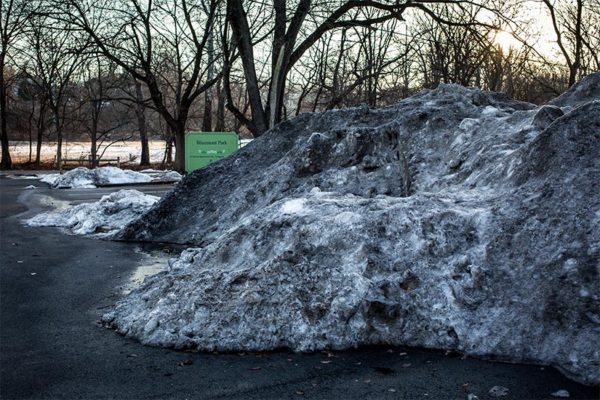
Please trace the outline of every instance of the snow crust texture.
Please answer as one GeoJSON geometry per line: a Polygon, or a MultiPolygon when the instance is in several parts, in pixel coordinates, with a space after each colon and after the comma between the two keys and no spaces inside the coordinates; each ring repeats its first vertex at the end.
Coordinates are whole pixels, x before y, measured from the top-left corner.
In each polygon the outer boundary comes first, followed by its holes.
{"type": "Polygon", "coordinates": [[[344,348],[383,343],[458,350],[470,355],[553,365],[581,382],[600,384],[600,92],[600,72],[579,83],[591,90],[572,89],[572,96],[556,105],[537,106],[510,100],[503,95],[449,84],[424,91],[391,107],[376,110],[360,108],[305,115],[281,124],[231,156],[189,175],[144,216],[121,230],[119,238],[187,243],[194,245],[170,263],[169,270],[150,278],[116,305],[103,320],[124,334],[147,344],[207,350],[261,350],[285,347],[298,351],[344,348]]]}
{"type": "Polygon", "coordinates": [[[125,170],[115,167],[101,167],[94,169],[89,169],[84,167],[80,167],[61,174],[49,174],[42,177],[39,181],[47,183],[53,188],[94,188],[98,186],[113,184],[144,183],[155,181],[177,181],[181,180],[181,175],[174,171],[161,171],[151,170],[147,173],[143,173],[129,170],[125,170]]]}
{"type": "Polygon", "coordinates": [[[109,237],[146,212],[158,201],[160,197],[148,195],[135,190],[121,190],[102,197],[99,201],[91,203],[85,203],[58,210],[41,213],[25,221],[28,226],[51,226],[68,228],[70,232],[79,235],[94,235],[100,237],[109,237]]]}

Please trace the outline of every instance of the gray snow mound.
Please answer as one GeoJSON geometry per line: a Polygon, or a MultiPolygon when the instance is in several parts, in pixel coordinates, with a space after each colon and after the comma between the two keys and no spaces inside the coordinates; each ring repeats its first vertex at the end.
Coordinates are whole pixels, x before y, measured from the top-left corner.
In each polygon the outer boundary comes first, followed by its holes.
{"type": "Polygon", "coordinates": [[[600,72],[595,72],[585,77],[579,82],[574,85],[561,95],[548,103],[551,105],[562,107],[575,107],[600,98],[600,72]]]}
{"type": "Polygon", "coordinates": [[[536,106],[507,99],[505,95],[452,85],[442,85],[381,109],[358,108],[303,115],[281,124],[232,155],[187,176],[151,210],[117,234],[117,238],[185,243],[194,246],[169,265],[168,271],[149,278],[102,319],[123,334],[152,345],[230,351],[288,348],[304,351],[385,343],[461,351],[468,355],[557,366],[570,377],[589,384],[600,382],[600,101],[590,101],[577,107],[536,106]]]}

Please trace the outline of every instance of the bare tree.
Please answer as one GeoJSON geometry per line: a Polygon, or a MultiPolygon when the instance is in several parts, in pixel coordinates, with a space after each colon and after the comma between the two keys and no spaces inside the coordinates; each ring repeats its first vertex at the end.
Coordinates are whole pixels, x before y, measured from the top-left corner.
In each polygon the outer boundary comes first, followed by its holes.
{"type": "Polygon", "coordinates": [[[591,70],[600,68],[598,55],[600,40],[593,32],[598,33],[598,25],[600,21],[600,3],[596,0],[577,0],[570,2],[561,2],[554,0],[541,0],[549,13],[556,38],[557,45],[568,67],[568,86],[573,85],[582,75],[591,70]]]}
{"type": "Polygon", "coordinates": [[[7,82],[5,81],[7,64],[8,59],[10,56],[9,52],[13,47],[17,39],[23,32],[25,28],[27,20],[33,12],[36,6],[35,2],[27,0],[0,0],[0,87],[0,121],[2,157],[1,156],[0,168],[5,169],[12,169],[12,163],[9,148],[9,142],[7,126],[7,82]]]}
{"type": "Polygon", "coordinates": [[[102,54],[136,79],[145,83],[149,91],[154,108],[165,120],[175,138],[176,151],[175,168],[182,172],[184,168],[185,143],[184,136],[191,107],[198,97],[216,82],[218,75],[211,80],[205,80],[208,64],[205,59],[206,47],[214,21],[218,4],[218,0],[209,0],[194,2],[186,0],[148,0],[144,2],[137,0],[132,0],[114,5],[111,0],[96,1],[76,0],[69,0],[70,21],[73,26],[84,31],[102,54]],[[173,95],[170,103],[166,96],[167,92],[173,95]]]}
{"type": "MultiPolygon", "coordinates": [[[[252,117],[248,117],[228,101],[229,110],[248,127],[254,135],[258,136],[281,120],[284,103],[285,86],[289,72],[311,47],[321,39],[325,33],[334,30],[357,26],[372,26],[393,19],[402,19],[405,11],[411,9],[423,12],[438,23],[457,24],[465,25],[461,22],[455,23],[437,15],[432,5],[447,4],[460,8],[471,2],[438,0],[404,1],[373,1],[369,0],[323,1],[299,0],[292,9],[288,9],[288,3],[282,0],[274,0],[270,8],[263,2],[255,2],[262,5],[261,20],[268,21],[270,40],[268,49],[271,57],[267,94],[263,96],[259,74],[260,66],[256,66],[256,45],[261,42],[264,26],[260,25],[261,30],[254,31],[250,22],[255,16],[251,8],[255,1],[229,0],[227,4],[227,15],[232,34],[232,42],[239,53],[247,86],[252,117]],[[367,13],[362,18],[354,12],[361,9],[375,11],[367,13]],[[269,8],[266,13],[263,8],[269,8]]],[[[225,68],[225,74],[233,70],[225,68]]]]}
{"type": "Polygon", "coordinates": [[[119,101],[119,95],[123,86],[130,82],[122,75],[117,73],[115,64],[97,54],[93,54],[83,64],[78,78],[81,82],[77,91],[80,104],[78,108],[79,120],[79,128],[86,131],[90,139],[90,162],[92,167],[96,167],[108,148],[116,143],[131,139],[132,135],[130,134],[133,118],[131,118],[129,105],[119,101]]]}
{"type": "Polygon", "coordinates": [[[52,116],[52,124],[57,143],[56,160],[58,166],[62,161],[63,133],[68,111],[69,98],[74,87],[73,76],[84,60],[83,51],[87,45],[78,34],[63,23],[51,17],[48,12],[37,14],[29,18],[28,24],[29,28],[25,40],[26,53],[33,61],[31,76],[41,90],[45,92],[47,104],[52,116]]]}

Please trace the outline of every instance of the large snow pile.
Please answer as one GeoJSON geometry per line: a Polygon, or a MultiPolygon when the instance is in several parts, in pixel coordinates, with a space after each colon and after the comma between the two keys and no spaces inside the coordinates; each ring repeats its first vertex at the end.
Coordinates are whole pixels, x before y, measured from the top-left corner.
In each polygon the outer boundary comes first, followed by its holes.
{"type": "Polygon", "coordinates": [[[41,213],[25,221],[28,226],[51,226],[68,228],[73,234],[84,235],[91,234],[101,237],[108,237],[145,213],[158,201],[159,197],[148,195],[135,190],[121,190],[102,197],[99,201],[91,203],[85,203],[63,209],[41,213]]]}
{"type": "Polygon", "coordinates": [[[53,188],[93,188],[104,185],[113,184],[145,183],[156,181],[177,181],[181,180],[181,175],[174,171],[161,171],[151,170],[153,173],[145,173],[122,169],[108,166],[110,167],[101,167],[94,169],[89,169],[84,167],[80,167],[61,174],[49,174],[42,177],[41,182],[47,183],[53,188]]]}
{"type": "MultiPolygon", "coordinates": [[[[225,350],[261,350],[285,347],[300,351],[385,343],[457,350],[470,355],[555,365],[581,382],[600,383],[600,101],[581,102],[575,89],[567,104],[540,106],[513,101],[502,95],[454,85],[441,85],[437,90],[426,90],[391,107],[375,110],[361,108],[304,115],[284,123],[232,155],[189,175],[148,213],[119,233],[120,238],[190,243],[197,247],[185,251],[167,272],[148,279],[142,287],[125,297],[103,320],[122,333],[153,345],[225,350]]],[[[600,72],[580,84],[594,88],[593,98],[600,99],[600,72]]]]}

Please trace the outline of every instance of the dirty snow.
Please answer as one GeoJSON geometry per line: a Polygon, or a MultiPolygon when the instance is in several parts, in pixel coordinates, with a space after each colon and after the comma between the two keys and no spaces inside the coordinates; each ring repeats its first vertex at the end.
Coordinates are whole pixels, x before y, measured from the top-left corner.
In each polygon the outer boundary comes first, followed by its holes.
{"type": "MultiPolygon", "coordinates": [[[[575,108],[533,105],[509,100],[505,95],[452,85],[441,85],[437,90],[426,90],[395,105],[374,111],[366,107],[303,115],[279,125],[228,158],[189,175],[146,214],[116,234],[122,239],[193,243],[162,275],[148,278],[142,286],[121,300],[102,320],[119,332],[149,345],[232,351],[289,348],[298,351],[347,348],[382,343],[455,350],[469,355],[556,366],[567,375],[585,383],[600,383],[600,278],[597,268],[600,251],[599,198],[596,184],[600,178],[600,101],[585,102],[575,108]]],[[[599,88],[600,73],[591,77],[590,87],[599,88]]]]}

